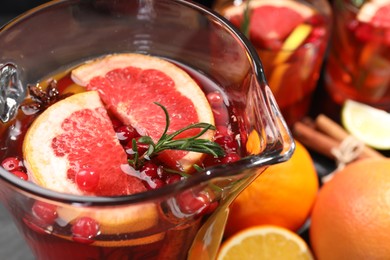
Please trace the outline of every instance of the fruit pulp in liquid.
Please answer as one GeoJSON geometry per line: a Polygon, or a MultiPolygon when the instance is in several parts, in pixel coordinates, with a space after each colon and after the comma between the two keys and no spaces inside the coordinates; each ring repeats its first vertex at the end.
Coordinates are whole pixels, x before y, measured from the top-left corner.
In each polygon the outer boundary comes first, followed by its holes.
{"type": "MultiPolygon", "coordinates": [[[[30,198],[23,201],[11,198],[7,203],[10,211],[17,217],[16,221],[26,238],[35,255],[40,259],[178,259],[184,259],[201,224],[218,205],[218,198],[208,204],[205,210],[200,211],[196,207],[192,213],[190,208],[186,207],[186,212],[180,215],[174,215],[167,209],[166,198],[157,203],[160,215],[156,226],[147,230],[133,233],[115,234],[110,235],[102,234],[95,237],[93,244],[76,242],[72,240],[71,223],[62,223],[57,221],[49,225],[36,219],[32,210],[36,201],[30,198]],[[18,206],[9,206],[13,204],[18,206]]],[[[0,127],[1,135],[0,146],[2,150],[0,161],[8,157],[15,157],[22,158],[22,146],[24,136],[29,126],[37,116],[35,109],[20,109],[16,118],[10,122],[0,127]]],[[[230,101],[229,105],[218,103],[218,109],[214,111],[216,128],[225,134],[234,135],[233,141],[236,141],[235,135],[240,132],[238,124],[240,120],[238,109],[230,101]]],[[[177,64],[189,74],[200,86],[206,95],[217,91],[225,98],[225,94],[218,84],[202,73],[185,65],[177,64]]],[[[76,86],[70,77],[70,69],[53,76],[57,83],[57,87],[60,95],[65,93],[83,91],[82,87],[76,86]]],[[[244,154],[243,150],[238,141],[235,151],[240,157],[244,154]]],[[[211,159],[204,162],[205,166],[223,162],[211,159]]],[[[43,86],[47,85],[48,80],[41,82],[43,86]]]]}
{"type": "Polygon", "coordinates": [[[326,87],[332,99],[339,104],[343,104],[346,99],[351,99],[371,105],[375,107],[390,111],[390,28],[379,28],[369,23],[365,22],[359,21],[357,17],[358,9],[347,1],[341,1],[343,2],[338,9],[335,18],[334,29],[329,56],[327,63],[325,77],[326,87]]]}
{"type": "MultiPolygon", "coordinates": [[[[316,87],[318,81],[329,34],[328,24],[330,22],[328,17],[320,13],[307,4],[306,6],[312,8],[313,14],[296,27],[306,24],[311,28],[310,33],[300,45],[295,49],[284,49],[283,45],[294,30],[284,39],[275,40],[271,39],[267,41],[253,37],[249,33],[249,39],[257,51],[262,62],[267,80],[285,120],[291,126],[295,122],[301,119],[307,114],[311,101],[311,97],[316,87]]],[[[242,29],[243,19],[241,14],[241,19],[236,16],[231,16],[230,21],[238,28],[242,29]]],[[[249,27],[256,26],[255,23],[260,23],[263,21],[255,21],[251,20],[249,27]]],[[[224,9],[230,6],[226,6],[219,11],[224,15],[224,9]]],[[[258,0],[252,0],[251,3],[255,5],[258,0]]],[[[280,23],[287,22],[290,17],[282,17],[287,20],[280,23]]],[[[245,2],[241,4],[246,6],[245,2]]]]}

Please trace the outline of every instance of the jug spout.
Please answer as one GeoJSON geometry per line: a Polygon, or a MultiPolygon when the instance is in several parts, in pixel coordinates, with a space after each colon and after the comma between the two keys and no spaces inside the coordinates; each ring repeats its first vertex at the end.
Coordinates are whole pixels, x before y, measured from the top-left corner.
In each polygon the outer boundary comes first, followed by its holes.
{"type": "Polygon", "coordinates": [[[5,123],[12,119],[15,115],[20,104],[24,99],[26,95],[26,91],[22,84],[20,80],[18,71],[15,65],[10,63],[6,64],[0,64],[0,120],[5,123]]]}

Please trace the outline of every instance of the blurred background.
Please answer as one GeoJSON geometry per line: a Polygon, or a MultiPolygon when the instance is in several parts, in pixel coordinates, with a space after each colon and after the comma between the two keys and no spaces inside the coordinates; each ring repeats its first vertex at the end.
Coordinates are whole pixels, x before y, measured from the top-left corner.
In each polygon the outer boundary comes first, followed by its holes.
{"type": "MultiPolygon", "coordinates": [[[[2,25],[14,17],[26,11],[39,5],[51,1],[45,0],[1,0],[0,17],[0,24],[2,25]]],[[[214,0],[198,0],[194,1],[197,2],[206,6],[210,7],[213,1],[214,0]]]]}

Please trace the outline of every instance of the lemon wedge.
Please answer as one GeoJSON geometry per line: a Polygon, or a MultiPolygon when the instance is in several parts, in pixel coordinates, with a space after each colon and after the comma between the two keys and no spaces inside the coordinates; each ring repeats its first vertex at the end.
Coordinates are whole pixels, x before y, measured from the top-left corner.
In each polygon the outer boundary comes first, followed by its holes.
{"type": "Polygon", "coordinates": [[[342,108],[341,117],[342,123],[345,129],[353,136],[367,145],[379,150],[390,150],[390,114],[383,110],[378,109],[365,104],[350,100],[346,100],[342,108]]]}

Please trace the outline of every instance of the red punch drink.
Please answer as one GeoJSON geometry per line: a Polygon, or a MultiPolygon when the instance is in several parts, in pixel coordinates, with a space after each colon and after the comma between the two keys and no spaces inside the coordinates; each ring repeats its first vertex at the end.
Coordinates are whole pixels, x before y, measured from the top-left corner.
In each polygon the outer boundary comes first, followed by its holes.
{"type": "Polygon", "coordinates": [[[292,124],[307,114],[313,92],[318,80],[329,35],[331,21],[330,16],[330,9],[326,1],[301,1],[283,0],[279,1],[261,0],[252,0],[248,1],[221,1],[215,8],[226,17],[249,38],[262,60],[266,77],[284,116],[288,124],[292,124]]]}
{"type": "Polygon", "coordinates": [[[50,3],[22,16],[0,30],[0,44],[4,50],[0,62],[0,82],[2,91],[0,102],[0,163],[0,200],[10,212],[37,259],[169,259],[214,258],[223,235],[226,210],[232,199],[269,165],[289,159],[294,148],[291,136],[264,78],[260,61],[256,53],[249,48],[245,38],[237,37],[233,29],[223,24],[216,15],[193,3],[178,0],[138,1],[108,1],[64,1],[50,3]],[[26,44],[29,39],[34,39],[34,44],[26,44]]]}
{"type": "Polygon", "coordinates": [[[341,104],[347,99],[351,99],[368,104],[381,109],[390,110],[390,26],[388,22],[388,11],[390,8],[390,1],[361,1],[358,3],[354,1],[346,1],[339,0],[334,2],[334,16],[335,22],[328,63],[326,69],[326,86],[328,91],[331,96],[337,103],[341,104]]]}

